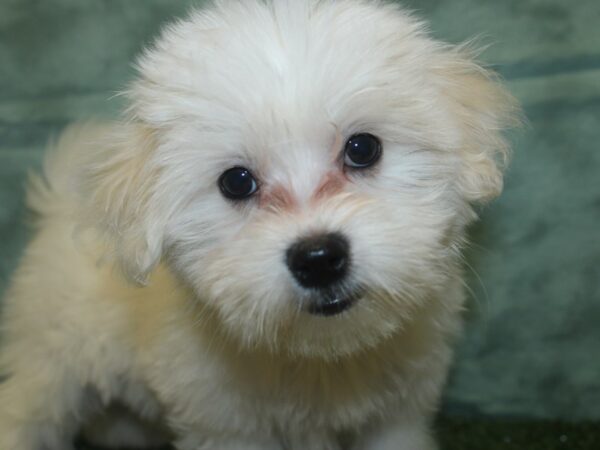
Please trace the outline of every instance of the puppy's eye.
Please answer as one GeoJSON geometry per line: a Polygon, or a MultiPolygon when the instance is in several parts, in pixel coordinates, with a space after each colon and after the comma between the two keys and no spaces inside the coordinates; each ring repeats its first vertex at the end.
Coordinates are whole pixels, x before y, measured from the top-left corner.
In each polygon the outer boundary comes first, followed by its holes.
{"type": "Polygon", "coordinates": [[[376,137],[367,133],[360,133],[352,136],[347,142],[345,146],[344,163],[348,167],[360,169],[369,167],[375,164],[380,158],[382,151],[382,146],[380,140],[376,137]]]}
{"type": "Polygon", "coordinates": [[[243,167],[233,167],[224,172],[220,177],[218,182],[220,190],[225,197],[234,200],[242,200],[247,198],[254,194],[258,189],[258,185],[254,177],[250,171],[243,167]]]}

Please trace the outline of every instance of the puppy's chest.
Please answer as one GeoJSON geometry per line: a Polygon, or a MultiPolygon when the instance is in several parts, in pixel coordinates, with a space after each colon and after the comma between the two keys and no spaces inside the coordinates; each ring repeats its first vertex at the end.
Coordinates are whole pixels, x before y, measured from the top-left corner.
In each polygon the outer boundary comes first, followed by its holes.
{"type": "Polygon", "coordinates": [[[243,358],[219,368],[220,375],[210,380],[214,393],[219,392],[220,399],[246,419],[254,422],[254,427],[269,428],[274,425],[280,428],[330,427],[336,429],[350,428],[365,422],[375,414],[381,414],[385,409],[398,400],[401,387],[401,377],[399,373],[389,372],[375,366],[360,367],[356,364],[325,364],[312,361],[290,360],[283,362],[270,358],[251,360],[243,358]]]}
{"type": "Polygon", "coordinates": [[[225,424],[228,429],[251,429],[260,430],[313,427],[350,428],[365,422],[401,401],[402,393],[407,390],[404,364],[401,359],[387,352],[384,357],[374,350],[352,358],[336,362],[255,352],[245,352],[222,345],[214,338],[191,332],[187,327],[166,327],[161,338],[146,346],[143,372],[149,376],[148,381],[170,414],[176,414],[178,422],[190,424],[214,423],[225,424]]]}
{"type": "Polygon", "coordinates": [[[402,376],[395,371],[381,368],[369,361],[362,367],[360,362],[341,364],[289,359],[284,362],[273,357],[257,357],[250,355],[202,355],[180,346],[181,352],[171,352],[153,360],[152,368],[153,388],[170,411],[179,417],[175,420],[194,426],[210,423],[221,423],[228,429],[249,429],[269,431],[276,429],[304,429],[311,427],[339,429],[352,428],[367,421],[398,401],[402,387],[402,376]]]}

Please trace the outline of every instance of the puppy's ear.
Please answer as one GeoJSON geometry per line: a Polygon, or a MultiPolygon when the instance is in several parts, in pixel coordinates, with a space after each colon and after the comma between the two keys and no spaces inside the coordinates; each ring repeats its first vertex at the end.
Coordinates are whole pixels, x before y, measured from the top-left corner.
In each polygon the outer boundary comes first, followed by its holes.
{"type": "Polygon", "coordinates": [[[145,283],[148,275],[161,258],[164,227],[164,219],[157,204],[155,188],[159,170],[151,163],[157,146],[153,131],[144,125],[132,123],[111,125],[103,135],[94,141],[94,151],[89,160],[85,162],[80,183],[83,195],[82,208],[83,220],[102,231],[127,277],[141,284],[145,283]]]}
{"type": "Polygon", "coordinates": [[[459,47],[446,54],[436,70],[443,95],[448,102],[450,116],[455,120],[459,130],[459,155],[461,163],[458,180],[458,188],[468,201],[476,203],[483,203],[491,200],[501,193],[503,185],[503,171],[507,165],[510,154],[509,144],[503,135],[503,131],[520,123],[519,109],[515,100],[500,83],[497,76],[474,63],[468,51],[459,47]]]}

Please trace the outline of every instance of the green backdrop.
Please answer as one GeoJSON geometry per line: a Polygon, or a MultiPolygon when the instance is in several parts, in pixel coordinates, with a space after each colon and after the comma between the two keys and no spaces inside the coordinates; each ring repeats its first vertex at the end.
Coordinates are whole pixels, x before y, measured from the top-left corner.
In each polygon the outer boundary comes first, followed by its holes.
{"type": "MultiPolygon", "coordinates": [[[[523,130],[514,133],[515,150],[503,197],[482,211],[483,221],[472,229],[474,244],[469,253],[472,292],[466,337],[462,341],[443,409],[451,415],[581,419],[600,419],[600,0],[411,0],[406,3],[430,21],[433,35],[455,43],[476,36],[489,46],[481,58],[500,72],[523,105],[529,122],[523,130]]],[[[114,117],[121,106],[118,99],[110,97],[132,77],[130,62],[141,47],[150,41],[165,20],[184,14],[191,2],[171,0],[0,0],[0,292],[5,286],[26,241],[22,188],[27,168],[37,167],[46,141],[70,121],[92,117],[114,117]]]]}

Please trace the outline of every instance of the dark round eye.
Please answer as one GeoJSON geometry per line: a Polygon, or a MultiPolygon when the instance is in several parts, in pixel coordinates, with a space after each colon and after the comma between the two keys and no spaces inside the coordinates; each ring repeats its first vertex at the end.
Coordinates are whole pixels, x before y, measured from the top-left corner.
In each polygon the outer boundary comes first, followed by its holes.
{"type": "Polygon", "coordinates": [[[241,200],[251,196],[258,190],[258,185],[255,179],[249,170],[243,167],[233,167],[224,172],[219,179],[219,186],[222,193],[225,197],[234,200],[241,200]]]}
{"type": "Polygon", "coordinates": [[[352,136],[347,142],[345,146],[344,163],[346,166],[354,168],[366,168],[371,166],[377,162],[381,156],[382,150],[381,143],[377,137],[367,133],[360,133],[352,136]]]}

